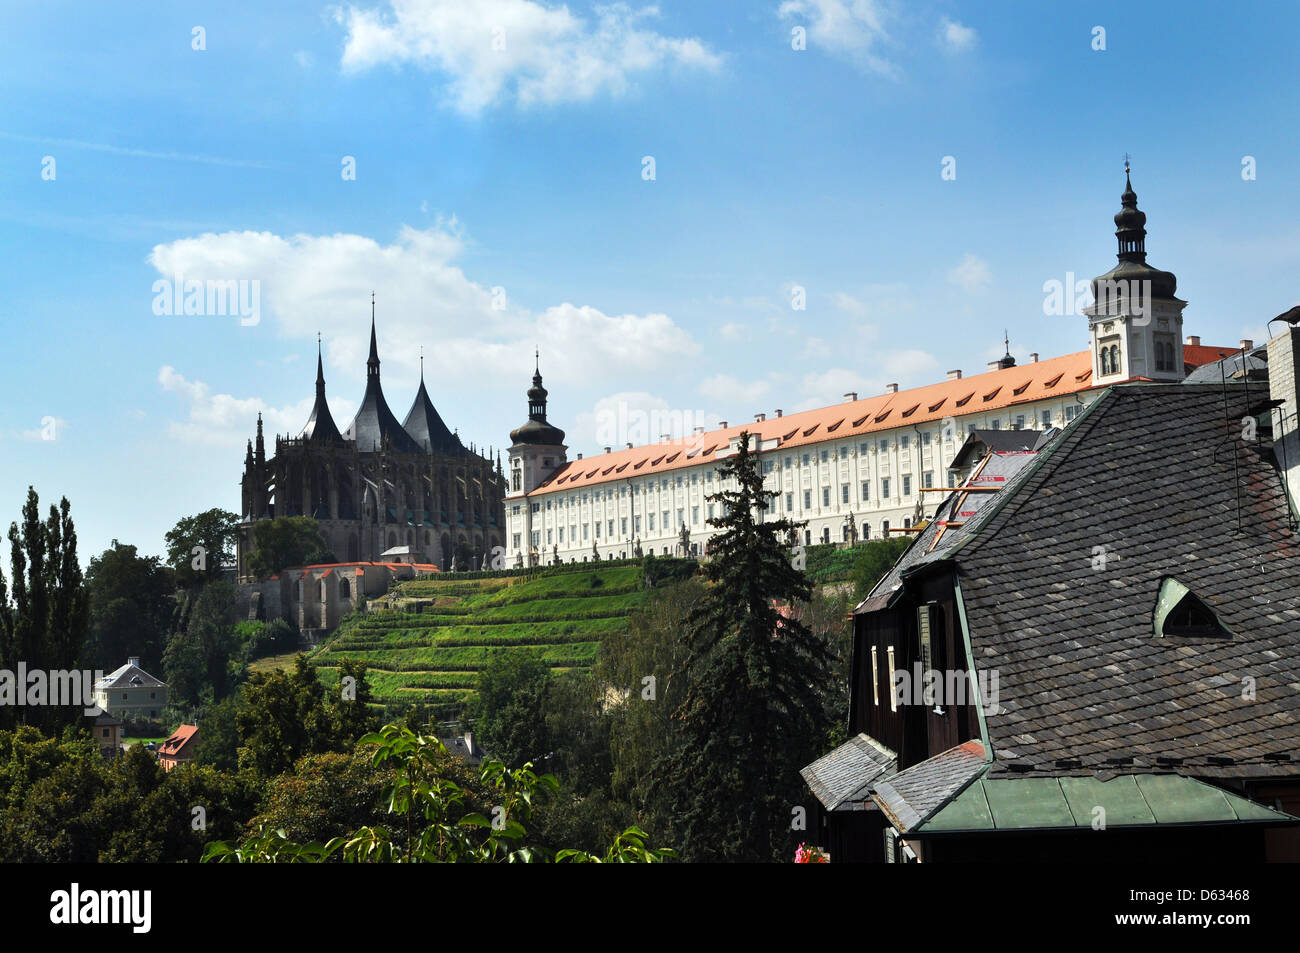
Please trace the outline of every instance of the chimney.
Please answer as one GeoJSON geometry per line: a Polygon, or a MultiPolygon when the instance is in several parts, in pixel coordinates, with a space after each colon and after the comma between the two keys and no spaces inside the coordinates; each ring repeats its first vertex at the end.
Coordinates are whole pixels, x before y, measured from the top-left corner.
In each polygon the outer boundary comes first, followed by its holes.
{"type": "Polygon", "coordinates": [[[895,394],[898,392],[898,383],[888,383],[886,386],[886,393],[895,394]]]}
{"type": "Polygon", "coordinates": [[[612,448],[609,446],[605,446],[603,449],[605,454],[607,455],[611,453],[612,448]]]}
{"type": "Polygon", "coordinates": [[[580,451],[577,455],[577,460],[580,460],[579,461],[583,459],[583,455],[580,451]]]}
{"type": "Polygon", "coordinates": [[[705,427],[702,425],[696,425],[693,430],[694,435],[702,435],[705,431],[705,427]]]}
{"type": "Polygon", "coordinates": [[[727,429],[728,425],[728,421],[722,420],[724,421],[720,421],[719,429],[727,429]]]}
{"type": "Polygon", "coordinates": [[[1280,402],[1273,434],[1274,446],[1274,459],[1281,470],[1288,497],[1294,503],[1300,493],[1300,427],[1298,427],[1297,412],[1300,407],[1300,392],[1297,388],[1297,366],[1300,362],[1300,328],[1290,326],[1269,340],[1267,344],[1268,381],[1270,398],[1280,402]]]}
{"type": "Polygon", "coordinates": [[[779,408],[775,410],[775,416],[780,419],[783,415],[783,410],[779,408]]]}
{"type": "Polygon", "coordinates": [[[1037,363],[1039,360],[1039,355],[1036,351],[1030,354],[1030,363],[1037,363]]]}
{"type": "Polygon", "coordinates": [[[661,443],[669,442],[671,438],[671,434],[667,433],[662,433],[659,438],[661,443]]]}
{"type": "Polygon", "coordinates": [[[755,413],[755,422],[764,422],[766,419],[766,413],[755,413]]]}
{"type": "Polygon", "coordinates": [[[1200,346],[1201,340],[1199,336],[1188,336],[1186,343],[1192,346],[1200,346]]]}
{"type": "Polygon", "coordinates": [[[1254,346],[1253,340],[1249,339],[1242,339],[1240,342],[1240,346],[1242,349],[1249,350],[1253,348],[1254,346]]]}
{"type": "Polygon", "coordinates": [[[845,402],[853,402],[857,401],[858,397],[858,392],[847,392],[843,395],[845,402]]]}
{"type": "Polygon", "coordinates": [[[962,370],[958,369],[947,371],[947,380],[958,380],[962,378],[962,370]]]}
{"type": "Polygon", "coordinates": [[[134,666],[139,667],[140,662],[140,658],[137,656],[128,657],[128,664],[134,666]]]}
{"type": "Polygon", "coordinates": [[[990,361],[987,365],[988,371],[998,371],[1001,367],[1001,361],[990,361]]]}
{"type": "Polygon", "coordinates": [[[627,442],[624,448],[629,450],[633,448],[633,443],[631,442],[627,442]]]}

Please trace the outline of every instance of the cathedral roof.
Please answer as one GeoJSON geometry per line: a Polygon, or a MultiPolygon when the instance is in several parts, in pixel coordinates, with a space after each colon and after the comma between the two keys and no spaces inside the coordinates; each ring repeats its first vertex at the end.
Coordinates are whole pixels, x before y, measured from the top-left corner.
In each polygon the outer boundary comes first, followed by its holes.
{"type": "Polygon", "coordinates": [[[416,443],[427,452],[449,452],[463,449],[459,440],[448,428],[432,403],[427,391],[421,369],[421,377],[418,392],[403,425],[405,430],[416,443]]]}
{"type": "Polygon", "coordinates": [[[312,411],[306,426],[300,435],[301,439],[324,441],[338,441],[342,438],[329,410],[326,399],[322,357],[318,340],[318,373],[316,383],[316,397],[312,411]]]}
{"type": "Polygon", "coordinates": [[[421,448],[400,424],[386,402],[381,387],[374,320],[372,315],[372,326],[366,390],[357,413],[345,434],[346,440],[355,441],[360,452],[370,452],[380,449],[387,438],[392,449],[401,452],[421,452],[421,448]]]}

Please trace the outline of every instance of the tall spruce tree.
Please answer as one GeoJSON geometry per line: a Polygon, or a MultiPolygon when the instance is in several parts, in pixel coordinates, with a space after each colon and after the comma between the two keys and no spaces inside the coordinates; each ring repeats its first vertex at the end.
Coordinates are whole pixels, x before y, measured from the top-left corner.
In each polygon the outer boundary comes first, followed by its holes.
{"type": "Polygon", "coordinates": [[[803,523],[763,518],[775,493],[764,488],[759,463],[744,432],[737,451],[720,466],[722,489],[707,498],[721,505],[721,514],[708,523],[720,531],[712,540],[703,572],[710,586],[687,620],[686,698],[675,714],[678,728],[674,751],[666,757],[661,783],[670,786],[678,837],[685,858],[698,861],[769,861],[792,858],[795,844],[806,836],[792,831],[792,818],[809,797],[798,770],[812,760],[826,728],[818,689],[830,675],[831,654],[824,641],[781,605],[792,607],[811,598],[811,586],[803,572],[793,567],[785,542],[803,523]]]}

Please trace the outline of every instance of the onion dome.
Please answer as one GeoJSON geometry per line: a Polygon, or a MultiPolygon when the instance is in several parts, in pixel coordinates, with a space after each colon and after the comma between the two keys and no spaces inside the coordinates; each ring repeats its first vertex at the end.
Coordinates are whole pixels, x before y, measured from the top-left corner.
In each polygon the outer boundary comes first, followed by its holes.
{"type": "Polygon", "coordinates": [[[547,390],[542,386],[542,377],[536,365],[531,387],[527,392],[529,407],[529,419],[510,433],[513,444],[551,445],[559,446],[563,444],[564,432],[548,423],[546,417],[547,390]]]}
{"type": "Polygon", "coordinates": [[[1109,300],[1113,297],[1099,292],[1098,283],[1105,282],[1125,283],[1120,287],[1130,289],[1136,294],[1145,293],[1129,283],[1150,281],[1150,297],[1172,299],[1176,291],[1176,278],[1173,273],[1159,270],[1146,263],[1145,238],[1146,215],[1137,206],[1137,196],[1132,188],[1129,168],[1126,164],[1126,185],[1121,197],[1121,209],[1114,217],[1118,247],[1118,264],[1109,272],[1093,280],[1093,296],[1095,301],[1109,300]]]}

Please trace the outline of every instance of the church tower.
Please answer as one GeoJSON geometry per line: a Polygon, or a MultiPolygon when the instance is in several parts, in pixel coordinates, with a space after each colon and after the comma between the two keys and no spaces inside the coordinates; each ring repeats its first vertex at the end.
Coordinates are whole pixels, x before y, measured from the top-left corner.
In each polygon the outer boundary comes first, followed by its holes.
{"type": "Polygon", "coordinates": [[[1126,186],[1121,198],[1122,209],[1115,215],[1118,265],[1092,281],[1093,304],[1083,310],[1089,319],[1094,383],[1104,385],[1136,378],[1176,382],[1185,377],[1182,347],[1182,312],[1187,303],[1175,297],[1176,275],[1153,268],[1145,260],[1146,215],[1137,208],[1137,197],[1132,188],[1129,167],[1125,164],[1126,186]]]}
{"type": "MultiPolygon", "coordinates": [[[[567,461],[563,431],[549,424],[546,417],[547,391],[543,386],[539,366],[535,364],[535,372],[528,393],[529,418],[525,423],[511,432],[511,445],[509,449],[509,487],[507,502],[513,497],[525,497],[567,461]]],[[[526,552],[528,565],[538,565],[540,544],[533,531],[531,506],[523,506],[522,521],[511,519],[510,555],[516,557],[526,552]]]]}

